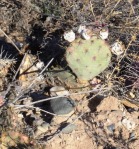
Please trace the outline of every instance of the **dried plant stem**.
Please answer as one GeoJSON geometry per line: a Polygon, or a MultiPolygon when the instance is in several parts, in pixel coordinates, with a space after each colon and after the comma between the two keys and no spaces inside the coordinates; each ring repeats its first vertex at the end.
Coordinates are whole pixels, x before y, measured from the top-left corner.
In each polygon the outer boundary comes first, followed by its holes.
{"type": "Polygon", "coordinates": [[[92,5],[93,5],[91,1],[90,2],[90,8],[96,22],[96,16],[95,18],[94,10],[92,9],[94,9],[92,5]]]}
{"type": "Polygon", "coordinates": [[[139,26],[134,26],[136,27],[130,26],[123,26],[125,27],[121,26],[111,26],[110,24],[110,27],[120,29],[126,28],[129,29],[139,29],[139,26]]]}
{"type": "Polygon", "coordinates": [[[135,12],[134,8],[132,4],[132,2],[133,1],[129,0],[128,1],[131,7],[133,14],[135,14],[135,12]]]}
{"type": "Polygon", "coordinates": [[[0,28],[0,30],[4,35],[6,38],[10,40],[13,45],[20,54],[23,54],[15,44],[7,34],[0,28]]]}
{"type": "Polygon", "coordinates": [[[38,107],[31,106],[27,105],[13,105],[16,107],[14,109],[16,110],[22,108],[30,108],[34,109],[39,110],[48,114],[59,117],[68,117],[70,116],[62,115],[55,114],[51,112],[49,112],[38,107]]]}
{"type": "Polygon", "coordinates": [[[47,69],[54,59],[53,57],[49,62],[44,68],[38,75],[36,78],[36,80],[35,78],[33,82],[32,82],[28,88],[28,89],[32,87],[32,86],[40,75],[42,75],[45,70],[47,69]]]}
{"type": "MultiPolygon", "coordinates": [[[[21,65],[22,65],[25,58],[27,54],[27,52],[24,56],[20,65],[18,68],[18,69],[15,74],[12,80],[12,83],[14,81],[17,75],[19,70],[20,70],[21,65]]],[[[7,95],[11,88],[12,84],[9,84],[4,96],[4,100],[6,96],[7,95]]]]}
{"type": "MultiPolygon", "coordinates": [[[[54,59],[53,57],[49,62],[44,68],[33,81],[27,89],[27,90],[31,88],[34,83],[36,82],[37,78],[41,76],[46,69],[47,69],[54,59]]],[[[13,102],[14,103],[24,95],[24,91],[23,94],[19,95],[13,102]]]]}
{"type": "Polygon", "coordinates": [[[27,53],[25,53],[21,63],[20,64],[20,65],[17,70],[12,80],[13,81],[14,81],[22,65],[27,55],[27,53]]]}
{"type": "MultiPolygon", "coordinates": [[[[86,94],[91,93],[95,90],[90,90],[88,91],[80,92],[76,93],[72,93],[68,95],[64,95],[52,97],[44,99],[37,101],[33,102],[27,105],[32,105],[43,102],[51,100],[62,97],[66,97],[74,95],[86,94]]],[[[109,88],[105,88],[105,86],[103,86],[103,87],[99,89],[99,92],[103,90],[107,90],[109,88]]]]}
{"type": "Polygon", "coordinates": [[[86,91],[82,92],[74,93],[67,95],[57,96],[44,99],[30,103],[29,105],[33,105],[39,103],[50,100],[52,100],[57,98],[70,96],[74,95],[85,94],[93,92],[93,90],[89,90],[91,91],[86,91]]]}
{"type": "Polygon", "coordinates": [[[58,116],[58,115],[47,111],[37,107],[26,105],[15,105],[15,109],[26,108],[30,108],[34,109],[39,110],[46,113],[54,116],[58,116]]]}
{"type": "Polygon", "coordinates": [[[117,6],[120,2],[122,0],[118,0],[117,2],[109,14],[106,18],[107,20],[108,18],[112,13],[117,6]]]}
{"type": "MultiPolygon", "coordinates": [[[[117,64],[114,68],[111,74],[108,79],[108,81],[111,80],[113,74],[119,65],[122,60],[125,56],[127,51],[131,44],[134,40],[134,38],[132,38],[128,44],[127,48],[125,49],[124,53],[120,59],[117,64]]],[[[134,37],[136,35],[131,36],[134,37]]]]}

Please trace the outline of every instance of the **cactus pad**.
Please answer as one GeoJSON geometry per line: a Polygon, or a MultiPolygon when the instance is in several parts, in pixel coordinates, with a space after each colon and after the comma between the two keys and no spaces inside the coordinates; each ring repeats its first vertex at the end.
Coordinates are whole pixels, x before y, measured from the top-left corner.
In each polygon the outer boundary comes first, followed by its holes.
{"type": "Polygon", "coordinates": [[[83,80],[87,81],[98,75],[105,70],[108,66],[111,58],[111,54],[109,45],[105,43],[105,41],[101,39],[99,39],[95,36],[94,36],[89,40],[84,40],[80,38],[71,43],[71,45],[67,48],[66,53],[66,60],[69,66],[78,78],[79,80],[83,80]]]}

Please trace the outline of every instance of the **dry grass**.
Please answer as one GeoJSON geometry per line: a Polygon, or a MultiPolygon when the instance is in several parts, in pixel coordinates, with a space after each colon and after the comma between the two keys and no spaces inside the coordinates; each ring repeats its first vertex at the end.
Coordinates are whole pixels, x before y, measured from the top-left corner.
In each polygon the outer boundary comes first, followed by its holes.
{"type": "MultiPolygon", "coordinates": [[[[95,29],[100,27],[104,25],[108,26],[109,30],[109,38],[107,42],[110,44],[118,39],[122,41],[125,45],[125,49],[124,54],[120,57],[113,56],[110,66],[104,73],[100,74],[99,78],[102,80],[102,85],[97,94],[92,95],[93,90],[85,91],[80,91],[76,93],[74,91],[69,96],[76,95],[85,94],[86,96],[91,95],[87,102],[91,100],[98,95],[113,95],[119,98],[129,98],[128,92],[132,92],[135,96],[135,100],[137,100],[138,92],[139,69],[138,66],[139,54],[138,50],[139,44],[138,39],[139,41],[139,20],[139,3],[135,0],[112,0],[114,1],[108,0],[76,0],[78,1],[64,0],[59,1],[55,0],[47,1],[42,0],[38,2],[37,0],[24,0],[19,1],[15,0],[14,3],[9,0],[1,0],[0,5],[0,30],[10,41],[15,47],[19,53],[21,52],[14,42],[10,37],[10,34],[15,31],[19,32],[25,37],[29,36],[30,38],[35,26],[40,27],[44,33],[38,43],[40,48],[37,52],[41,49],[43,42],[49,43],[49,41],[54,39],[55,32],[60,30],[59,36],[61,37],[63,31],[70,29],[74,29],[78,27],[78,25],[83,24],[91,26],[95,29]],[[131,83],[126,85],[126,81],[129,81],[133,79],[131,83]]],[[[28,105],[22,105],[19,101],[26,94],[30,93],[34,88],[34,84],[36,85],[36,78],[32,83],[17,96],[16,96],[12,102],[12,105],[19,113],[21,108],[31,109],[35,109],[34,104],[40,103],[48,100],[52,100],[54,98],[48,98],[33,102],[28,105]]],[[[11,86],[17,81],[18,77],[18,73],[21,66],[20,64],[11,82],[7,88],[4,95],[5,99],[11,90],[11,86]]],[[[50,56],[49,60],[48,62],[38,75],[48,74],[45,72],[56,58],[50,56]]],[[[72,122],[73,123],[81,118],[87,111],[81,114],[77,113],[72,122]]],[[[48,140],[52,140],[62,132],[60,131],[59,133],[55,133],[55,135],[49,137],[48,140]]],[[[51,113],[42,109],[39,110],[50,114],[56,116],[54,113],[51,113]]],[[[50,49],[50,47],[46,45],[44,48],[45,50],[50,49]]],[[[36,39],[39,35],[37,30],[35,37],[36,39]]],[[[79,103],[84,105],[84,100],[79,103]]],[[[22,59],[24,60],[25,54],[22,59]]],[[[59,39],[64,43],[63,40],[59,39]]]]}

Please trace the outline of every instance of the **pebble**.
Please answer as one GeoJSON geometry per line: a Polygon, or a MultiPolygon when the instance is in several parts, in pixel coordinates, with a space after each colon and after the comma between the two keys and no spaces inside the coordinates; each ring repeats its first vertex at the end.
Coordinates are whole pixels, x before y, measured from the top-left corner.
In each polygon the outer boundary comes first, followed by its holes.
{"type": "Polygon", "coordinates": [[[84,31],[86,31],[86,26],[84,25],[79,25],[78,32],[80,34],[84,31]]]}
{"type": "Polygon", "coordinates": [[[110,124],[112,125],[107,126],[107,128],[112,134],[115,128],[115,124],[110,124]]]}
{"type": "Polygon", "coordinates": [[[34,134],[34,136],[35,138],[44,133],[48,131],[49,125],[49,123],[44,123],[40,126],[38,126],[34,134]]]}
{"type": "Polygon", "coordinates": [[[67,124],[67,126],[62,129],[62,132],[65,134],[69,134],[70,133],[78,127],[74,124],[67,124]]]}
{"type": "Polygon", "coordinates": [[[125,118],[122,120],[122,124],[129,130],[132,130],[136,127],[135,122],[134,122],[131,120],[127,118],[125,118]]]}
{"type": "Polygon", "coordinates": [[[53,96],[63,96],[66,95],[64,96],[69,95],[69,91],[64,88],[65,87],[59,86],[55,86],[51,88],[50,91],[50,95],[53,96]]]}
{"type": "Polygon", "coordinates": [[[43,122],[43,120],[41,119],[37,119],[33,122],[35,126],[40,126],[43,122]]]}
{"type": "Polygon", "coordinates": [[[61,97],[54,99],[50,100],[50,104],[52,109],[55,114],[60,115],[64,115],[68,114],[73,111],[75,106],[75,102],[71,99],[66,97],[61,97]]]}
{"type": "Polygon", "coordinates": [[[83,38],[83,39],[88,40],[90,40],[91,37],[88,35],[86,31],[83,31],[81,34],[83,38]]]}
{"type": "Polygon", "coordinates": [[[129,138],[129,140],[135,139],[135,133],[133,132],[131,132],[129,138]]]}
{"type": "Polygon", "coordinates": [[[93,33],[91,29],[86,27],[85,25],[80,25],[78,29],[78,33],[80,34],[82,38],[86,40],[90,40],[91,37],[93,33]]]}

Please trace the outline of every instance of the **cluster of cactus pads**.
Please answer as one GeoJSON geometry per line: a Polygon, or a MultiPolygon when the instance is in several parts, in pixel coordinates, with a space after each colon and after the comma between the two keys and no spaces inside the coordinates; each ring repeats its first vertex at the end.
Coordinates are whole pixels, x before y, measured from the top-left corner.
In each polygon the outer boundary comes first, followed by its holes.
{"type": "Polygon", "coordinates": [[[95,36],[94,36],[89,40],[84,40],[80,38],[77,39],[73,42],[70,45],[66,50],[66,60],[69,66],[72,70],[79,80],[84,81],[88,81],[92,79],[94,77],[98,75],[102,72],[108,67],[111,57],[111,53],[109,45],[103,40],[95,36]]]}

